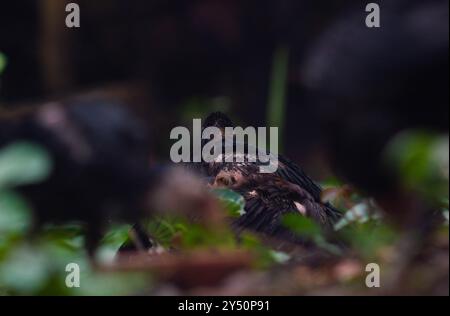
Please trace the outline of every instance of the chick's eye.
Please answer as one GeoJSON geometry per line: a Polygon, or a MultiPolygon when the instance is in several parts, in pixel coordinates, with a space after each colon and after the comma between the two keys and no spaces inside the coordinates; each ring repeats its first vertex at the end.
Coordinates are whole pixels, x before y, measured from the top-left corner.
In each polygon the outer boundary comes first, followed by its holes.
{"type": "Polygon", "coordinates": [[[224,185],[225,186],[229,185],[229,179],[226,177],[219,177],[217,180],[217,181],[220,185],[224,185]]]}

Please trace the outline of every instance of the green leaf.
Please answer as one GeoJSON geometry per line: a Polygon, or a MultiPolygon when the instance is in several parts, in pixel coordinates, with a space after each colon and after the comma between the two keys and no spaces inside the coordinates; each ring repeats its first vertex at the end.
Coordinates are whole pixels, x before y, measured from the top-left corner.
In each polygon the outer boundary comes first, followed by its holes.
{"type": "MultiPolygon", "coordinates": [[[[279,46],[274,53],[271,78],[270,79],[269,99],[267,109],[267,125],[273,127],[278,127],[279,131],[279,140],[283,139],[283,130],[285,121],[286,103],[287,86],[289,63],[289,49],[283,46],[279,46]]],[[[282,147],[280,143],[280,150],[282,147]]]]}
{"type": "Polygon", "coordinates": [[[89,269],[83,269],[81,273],[82,282],[80,288],[72,288],[70,294],[84,296],[115,296],[142,293],[142,289],[151,285],[151,278],[146,274],[134,272],[126,273],[106,273],[96,272],[89,269]]]}
{"type": "Polygon", "coordinates": [[[283,217],[283,224],[288,228],[300,236],[304,237],[315,243],[319,247],[333,254],[338,255],[342,254],[340,248],[335,245],[328,242],[324,236],[320,225],[311,219],[297,214],[288,214],[283,217]]]}
{"type": "Polygon", "coordinates": [[[288,254],[287,253],[273,250],[269,252],[272,256],[273,260],[277,263],[283,264],[287,262],[291,259],[291,256],[288,254]]]}
{"type": "Polygon", "coordinates": [[[210,229],[201,225],[192,224],[188,226],[188,229],[182,235],[182,244],[186,249],[190,249],[206,247],[225,248],[231,248],[236,245],[236,241],[235,236],[231,231],[223,229],[219,230],[214,229],[210,229]]]}
{"type": "Polygon", "coordinates": [[[391,140],[385,151],[386,164],[392,167],[398,174],[404,185],[420,192],[435,202],[441,200],[443,195],[448,197],[449,163],[449,140],[448,135],[437,135],[427,131],[417,130],[408,130],[400,133],[391,140]]]}
{"type": "Polygon", "coordinates": [[[0,235],[11,234],[22,234],[28,229],[31,224],[32,219],[30,211],[28,206],[22,198],[22,197],[17,194],[13,192],[5,191],[0,191],[0,235]]]}
{"type": "Polygon", "coordinates": [[[224,206],[228,213],[232,217],[237,217],[241,216],[245,214],[245,209],[244,211],[245,203],[244,198],[239,194],[231,190],[227,189],[214,189],[212,192],[218,197],[220,201],[222,201],[224,206]]]}
{"type": "Polygon", "coordinates": [[[49,262],[50,258],[46,258],[44,254],[28,247],[22,247],[15,250],[0,266],[0,283],[1,285],[19,293],[26,294],[32,294],[44,287],[49,276],[49,262]]]}
{"type": "Polygon", "coordinates": [[[339,230],[351,223],[353,222],[357,222],[362,223],[367,222],[370,218],[370,213],[369,206],[366,202],[362,202],[357,204],[347,211],[341,219],[335,224],[334,228],[335,230],[339,230]]]}
{"type": "Polygon", "coordinates": [[[311,219],[297,214],[288,214],[284,216],[282,221],[285,226],[294,232],[301,236],[307,237],[313,239],[317,237],[317,236],[321,236],[321,230],[320,226],[311,219]]]}
{"type": "Polygon", "coordinates": [[[447,225],[448,227],[449,223],[449,217],[450,219],[449,210],[447,207],[447,209],[443,209],[442,211],[442,215],[443,215],[445,221],[445,225],[447,225]]]}
{"type": "Polygon", "coordinates": [[[331,187],[331,188],[340,187],[344,185],[344,184],[341,180],[336,177],[329,177],[320,183],[321,187],[325,189],[331,187]]]}
{"type": "Polygon", "coordinates": [[[6,67],[7,63],[7,59],[5,55],[4,54],[0,52],[0,75],[3,72],[6,67]]]}
{"type": "Polygon", "coordinates": [[[18,142],[3,148],[0,152],[0,188],[10,188],[20,185],[36,183],[45,179],[51,171],[51,159],[47,152],[39,146],[28,142],[18,142]]]}
{"type": "Polygon", "coordinates": [[[395,241],[398,237],[395,231],[389,226],[380,222],[372,221],[353,225],[345,227],[341,232],[343,237],[352,247],[354,249],[366,259],[372,259],[376,258],[378,250],[386,246],[393,245],[395,241]]]}
{"type": "Polygon", "coordinates": [[[97,256],[101,262],[106,263],[113,261],[117,252],[122,245],[128,240],[129,236],[130,225],[121,225],[110,228],[106,234],[103,238],[100,246],[97,252],[97,256]]]}
{"type": "Polygon", "coordinates": [[[146,224],[148,231],[155,240],[159,243],[166,247],[170,247],[172,241],[176,234],[181,233],[187,231],[187,228],[182,220],[180,220],[173,218],[166,217],[166,218],[159,217],[155,217],[146,224]]]}

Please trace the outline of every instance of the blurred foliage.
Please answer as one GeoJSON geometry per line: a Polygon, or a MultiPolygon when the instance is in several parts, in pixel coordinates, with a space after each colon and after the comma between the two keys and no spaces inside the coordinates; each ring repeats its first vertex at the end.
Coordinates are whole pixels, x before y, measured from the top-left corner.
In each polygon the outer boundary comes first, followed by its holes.
{"type": "Polygon", "coordinates": [[[311,219],[295,214],[287,214],[283,219],[284,225],[291,230],[301,237],[305,238],[305,240],[311,241],[315,243],[315,245],[333,254],[338,255],[342,255],[341,249],[337,246],[327,241],[325,237],[324,233],[319,225],[311,219]]]}
{"type": "Polygon", "coordinates": [[[29,212],[29,208],[26,202],[19,195],[14,192],[6,190],[2,190],[0,193],[0,247],[1,250],[2,241],[6,238],[10,236],[14,236],[20,234],[24,232],[29,228],[31,224],[29,212]]]}
{"type": "Polygon", "coordinates": [[[51,170],[51,163],[50,158],[45,150],[38,146],[27,142],[18,142],[3,149],[0,153],[0,189],[39,182],[46,178],[49,174],[51,170]]]}
{"type": "Polygon", "coordinates": [[[335,230],[340,230],[353,222],[364,223],[368,222],[370,220],[376,220],[381,218],[381,210],[377,209],[375,202],[371,199],[364,199],[366,200],[359,201],[353,206],[345,212],[343,216],[335,225],[335,230]]]}
{"type": "MultiPolygon", "coordinates": [[[[31,208],[27,203],[14,189],[17,185],[36,183],[45,179],[51,171],[51,160],[45,150],[31,143],[19,142],[3,148],[0,152],[0,295],[42,295],[46,294],[61,295],[104,295],[129,294],[149,284],[144,277],[133,274],[106,273],[94,270],[88,259],[84,246],[83,230],[81,225],[75,224],[60,226],[47,226],[36,236],[30,238],[29,234],[33,221],[31,208]],[[81,288],[69,288],[65,286],[66,265],[73,262],[79,264],[83,282],[81,288]]],[[[117,250],[127,237],[128,226],[120,226],[111,228],[104,238],[98,251],[99,259],[104,262],[112,260],[117,250]]]]}
{"type": "Polygon", "coordinates": [[[448,135],[442,135],[420,130],[409,130],[401,133],[392,139],[387,147],[385,154],[387,164],[393,167],[402,181],[404,186],[419,192],[435,203],[441,204],[445,197],[448,201],[449,183],[449,139],[448,135]]]}
{"type": "Polygon", "coordinates": [[[243,197],[233,191],[225,189],[216,189],[213,191],[218,198],[222,203],[224,207],[228,212],[228,215],[233,218],[241,216],[245,214],[245,210],[244,209],[245,205],[245,201],[243,197]]]}
{"type": "Polygon", "coordinates": [[[148,221],[146,227],[155,241],[167,249],[186,250],[190,250],[198,248],[206,248],[210,247],[223,248],[231,248],[235,246],[235,240],[228,230],[217,230],[217,227],[209,228],[199,223],[191,222],[183,217],[166,216],[162,217],[157,217],[148,221]]]}
{"type": "Polygon", "coordinates": [[[6,57],[1,51],[0,53],[0,76],[6,67],[7,63],[7,61],[6,57]]]}
{"type": "Polygon", "coordinates": [[[18,235],[25,233],[31,224],[30,208],[20,195],[19,195],[12,190],[19,185],[35,183],[45,179],[51,171],[51,160],[45,150],[34,144],[24,142],[20,142],[8,146],[0,151],[0,254],[5,241],[18,235]]]}
{"type": "MultiPolygon", "coordinates": [[[[108,271],[92,265],[84,247],[83,226],[78,223],[68,223],[64,225],[46,225],[37,235],[29,236],[33,224],[32,209],[15,189],[19,185],[37,183],[44,180],[52,170],[51,159],[41,147],[29,143],[19,142],[0,149],[0,295],[126,295],[146,293],[158,283],[153,273],[108,271]],[[69,288],[65,286],[66,266],[70,263],[77,263],[81,270],[81,288],[69,288]]],[[[339,243],[331,241],[321,227],[311,220],[296,214],[288,215],[283,218],[284,225],[309,242],[314,244],[326,253],[342,258],[349,256],[349,248],[352,257],[364,262],[382,262],[399,238],[399,233],[385,222],[380,209],[373,199],[363,196],[337,179],[331,178],[324,182],[323,200],[330,202],[344,212],[343,218],[334,226],[339,243]]],[[[165,248],[176,252],[188,252],[200,249],[218,249],[230,252],[239,249],[248,251],[255,257],[254,266],[255,271],[270,271],[274,267],[291,263],[296,259],[295,254],[270,245],[257,235],[249,232],[242,233],[238,238],[226,225],[210,226],[197,222],[171,216],[161,216],[147,220],[145,226],[155,240],[165,248]]],[[[448,137],[419,132],[407,132],[393,139],[386,151],[386,158],[398,172],[406,185],[438,202],[442,209],[444,235],[448,240],[448,137]]],[[[118,248],[129,239],[128,233],[131,226],[117,223],[111,225],[106,232],[96,255],[97,262],[107,266],[115,261],[118,248]]],[[[234,192],[220,189],[212,191],[221,203],[226,214],[232,218],[245,214],[243,197],[234,192]]]]}
{"type": "Polygon", "coordinates": [[[363,223],[359,223],[345,228],[341,233],[341,235],[347,242],[362,258],[368,262],[374,261],[375,259],[379,259],[379,255],[388,247],[394,246],[398,236],[393,228],[382,222],[373,220],[363,223]]]}
{"type": "MultiPolygon", "coordinates": [[[[289,60],[289,49],[280,45],[277,49],[274,54],[271,79],[270,82],[269,99],[267,109],[267,126],[274,127],[278,127],[279,135],[279,140],[283,139],[284,116],[286,112],[286,101],[285,101],[287,93],[288,66],[289,60]]],[[[282,144],[280,141],[279,148],[282,149],[282,144]]]]}

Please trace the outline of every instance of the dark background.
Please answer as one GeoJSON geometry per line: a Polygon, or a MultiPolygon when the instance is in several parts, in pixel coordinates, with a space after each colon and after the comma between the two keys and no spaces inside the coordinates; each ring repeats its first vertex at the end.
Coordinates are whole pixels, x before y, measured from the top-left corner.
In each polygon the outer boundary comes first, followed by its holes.
{"type": "MultiPolygon", "coordinates": [[[[330,174],[328,160],[333,161],[334,171],[361,184],[379,187],[385,179],[377,180],[377,174],[366,174],[385,141],[403,129],[421,127],[445,132],[448,127],[448,3],[444,1],[377,1],[381,8],[381,29],[368,29],[365,25],[365,1],[224,0],[124,1],[77,1],[81,9],[81,29],[70,29],[64,26],[66,1],[53,0],[4,2],[0,11],[0,50],[8,57],[8,65],[2,76],[0,100],[3,108],[15,108],[80,94],[94,93],[122,99],[149,122],[149,126],[167,136],[172,126],[190,123],[191,119],[217,109],[225,110],[241,125],[264,126],[275,122],[283,125],[282,142],[284,152],[303,165],[317,178],[323,178],[330,174]],[[288,74],[279,89],[287,94],[280,108],[283,120],[271,120],[268,108],[273,83],[278,79],[273,74],[279,52],[284,54],[288,74]],[[368,181],[348,176],[356,168],[368,181]]],[[[162,157],[167,158],[167,139],[159,137],[156,142],[162,157]]]]}
{"type": "MultiPolygon", "coordinates": [[[[448,90],[448,0],[380,0],[381,28],[367,28],[365,7],[369,1],[353,0],[79,0],[82,27],[72,30],[65,26],[67,0],[19,0],[0,3],[0,58],[7,57],[6,68],[0,74],[0,294],[160,294],[252,295],[317,294],[448,294],[448,181],[449,177],[448,134],[449,107],[448,90]],[[306,249],[296,254],[307,263],[267,265],[271,269],[252,269],[227,273],[228,282],[205,288],[202,279],[221,274],[222,258],[213,252],[206,267],[196,249],[231,247],[221,230],[206,231],[183,223],[182,239],[196,242],[185,246],[187,257],[175,257],[174,276],[164,280],[112,273],[105,277],[104,271],[89,270],[82,227],[65,222],[78,217],[100,233],[99,220],[108,219],[120,208],[128,216],[141,207],[130,202],[146,194],[147,182],[139,178],[169,163],[169,132],[175,126],[192,124],[192,120],[217,109],[228,113],[238,126],[279,126],[281,150],[326,189],[321,197],[354,218],[343,225],[350,229],[345,238],[352,252],[332,260],[323,260],[306,249]],[[94,150],[93,169],[83,168],[63,139],[75,130],[85,131],[83,139],[94,150]],[[76,292],[64,286],[66,264],[68,259],[84,264],[83,287],[76,292]],[[369,262],[382,262],[382,293],[365,287],[365,266],[369,262]],[[51,210],[49,217],[61,217],[68,226],[47,227],[31,237],[33,220],[51,210]],[[45,173],[45,152],[50,154],[56,170],[45,181],[36,183],[28,195],[19,184],[45,173]],[[44,152],[21,145],[24,138],[43,146],[44,152]],[[145,125],[138,124],[126,109],[136,113],[145,125]],[[42,129],[40,118],[50,124],[42,129]]],[[[128,237],[129,226],[112,226],[105,228],[101,251],[113,256],[128,237]]],[[[258,261],[262,266],[273,249],[257,243],[250,248],[259,252],[258,261]]],[[[241,268],[247,265],[234,251],[241,247],[236,243],[225,256],[241,268]]],[[[179,242],[179,223],[168,224],[170,244],[179,242]]],[[[179,191],[167,189],[171,200],[185,204],[179,191]]]]}

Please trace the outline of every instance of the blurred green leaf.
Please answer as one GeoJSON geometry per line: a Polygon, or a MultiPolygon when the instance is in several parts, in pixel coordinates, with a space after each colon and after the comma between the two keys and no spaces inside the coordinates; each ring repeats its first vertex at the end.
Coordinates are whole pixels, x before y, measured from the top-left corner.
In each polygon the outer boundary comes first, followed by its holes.
{"type": "MultiPolygon", "coordinates": [[[[93,268],[83,246],[83,231],[79,225],[73,224],[69,225],[59,226],[50,225],[44,228],[43,233],[31,246],[23,242],[10,244],[10,251],[0,259],[0,291],[5,294],[14,295],[126,295],[135,293],[150,285],[150,279],[141,274],[133,273],[105,273],[93,268]],[[80,278],[81,288],[68,288],[65,284],[67,273],[64,269],[68,263],[75,263],[79,265],[81,274],[80,278]],[[69,243],[72,247],[66,247],[69,243]]],[[[106,249],[111,249],[119,244],[127,228],[126,225],[116,225],[110,229],[101,242],[99,253],[106,249]]]]}
{"type": "Polygon", "coordinates": [[[436,201],[440,201],[444,195],[448,197],[449,163],[449,140],[448,135],[443,136],[420,130],[408,130],[399,134],[391,140],[385,151],[386,163],[393,166],[402,180],[404,185],[410,188],[421,192],[427,197],[436,201]]]}
{"type": "Polygon", "coordinates": [[[284,259],[290,260],[285,256],[289,256],[281,252],[278,252],[263,244],[263,243],[258,236],[252,233],[248,232],[244,232],[240,237],[240,246],[254,254],[256,258],[258,258],[255,262],[255,268],[268,268],[278,263],[285,263],[284,259]]]}
{"type": "Polygon", "coordinates": [[[330,188],[340,187],[344,185],[344,184],[341,180],[336,177],[329,177],[320,183],[320,184],[323,189],[330,188]]]}
{"type": "Polygon", "coordinates": [[[443,211],[443,215],[445,220],[446,225],[449,225],[449,210],[447,209],[443,211]]]}
{"type": "Polygon", "coordinates": [[[35,250],[29,247],[22,247],[15,250],[0,266],[0,286],[22,294],[32,294],[44,287],[50,273],[48,258],[41,252],[35,250]]]}
{"type": "Polygon", "coordinates": [[[27,204],[25,202],[22,197],[17,194],[13,192],[7,191],[0,191],[0,235],[15,233],[23,234],[30,226],[32,221],[31,214],[27,204]]]}
{"type": "Polygon", "coordinates": [[[231,248],[236,246],[236,239],[234,234],[229,230],[223,229],[219,230],[213,229],[199,225],[195,224],[190,224],[187,229],[182,235],[182,243],[183,247],[189,249],[209,247],[222,248],[231,248]]]}
{"type": "Polygon", "coordinates": [[[87,271],[81,273],[81,280],[80,288],[72,288],[69,294],[87,296],[108,296],[131,295],[135,294],[136,295],[140,293],[144,287],[149,287],[151,280],[147,275],[140,273],[121,273],[117,272],[113,273],[101,273],[92,271],[88,268],[87,271]]]}
{"type": "Polygon", "coordinates": [[[270,251],[271,254],[275,262],[278,263],[282,264],[288,262],[291,258],[288,254],[284,252],[276,251],[272,250],[274,251],[270,251]]]}
{"type": "Polygon", "coordinates": [[[313,239],[321,235],[322,232],[320,226],[311,219],[306,217],[295,214],[288,214],[284,216],[282,221],[285,226],[294,232],[301,236],[307,237],[313,239]]]}
{"type": "MultiPolygon", "coordinates": [[[[279,127],[279,140],[283,139],[284,119],[285,120],[287,83],[288,75],[289,51],[287,47],[279,46],[274,53],[272,71],[270,82],[269,100],[267,110],[267,122],[269,127],[279,127]]],[[[280,141],[279,148],[282,149],[282,145],[280,141]]]]}
{"type": "Polygon", "coordinates": [[[148,231],[155,240],[165,247],[170,247],[174,237],[178,234],[187,231],[184,221],[173,218],[167,218],[157,217],[150,220],[146,226],[148,231]]]}
{"type": "Polygon", "coordinates": [[[101,262],[106,263],[113,261],[118,250],[122,244],[126,242],[129,237],[128,233],[131,227],[130,225],[119,225],[110,228],[102,240],[99,248],[97,252],[97,257],[101,262]]]}
{"type": "Polygon", "coordinates": [[[355,223],[344,228],[341,233],[344,239],[362,256],[367,259],[372,259],[376,258],[378,251],[383,247],[393,245],[398,237],[394,229],[384,223],[377,221],[368,221],[364,223],[355,223]]]}
{"type": "Polygon", "coordinates": [[[236,245],[235,235],[229,229],[215,229],[199,224],[190,222],[183,218],[165,217],[163,218],[156,218],[152,220],[146,225],[149,233],[155,240],[163,246],[168,248],[172,246],[175,238],[175,236],[178,240],[176,245],[188,249],[207,247],[231,247],[236,245]]]}
{"type": "Polygon", "coordinates": [[[0,76],[6,67],[7,63],[7,59],[5,55],[1,52],[0,53],[0,76]]]}
{"type": "Polygon", "coordinates": [[[309,218],[295,214],[288,214],[284,216],[282,221],[283,225],[291,230],[301,237],[304,237],[313,242],[318,246],[323,249],[329,252],[337,255],[341,255],[341,250],[336,246],[328,242],[325,238],[322,230],[319,224],[318,224],[313,220],[309,218]]]}
{"type": "Polygon", "coordinates": [[[374,208],[371,204],[375,203],[371,200],[365,199],[351,208],[345,212],[343,217],[335,224],[334,229],[339,230],[348,225],[355,222],[360,223],[364,223],[372,219],[376,219],[377,220],[381,218],[380,212],[373,213],[375,212],[374,208]]]}
{"type": "Polygon", "coordinates": [[[234,217],[239,217],[245,214],[244,206],[245,208],[245,201],[243,197],[239,194],[231,190],[227,189],[214,189],[212,192],[216,195],[223,204],[228,213],[229,216],[234,217]]]}
{"type": "Polygon", "coordinates": [[[442,214],[444,218],[445,222],[445,225],[449,226],[449,198],[445,198],[441,201],[442,207],[442,214]]]}
{"type": "Polygon", "coordinates": [[[39,182],[45,179],[49,174],[51,170],[51,161],[50,157],[44,149],[37,145],[26,142],[20,142],[9,145],[0,151],[0,188],[11,187],[39,182]]]}

